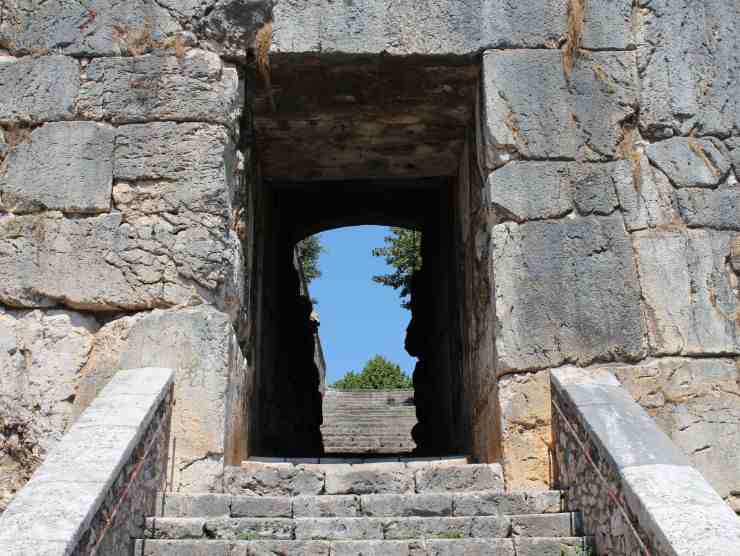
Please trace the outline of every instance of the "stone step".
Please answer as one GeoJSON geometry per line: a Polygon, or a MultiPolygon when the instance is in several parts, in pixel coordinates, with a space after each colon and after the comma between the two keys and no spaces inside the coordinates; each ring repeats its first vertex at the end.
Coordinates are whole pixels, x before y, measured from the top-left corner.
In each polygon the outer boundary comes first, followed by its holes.
{"type": "Polygon", "coordinates": [[[214,540],[207,541],[189,540],[137,540],[135,552],[136,556],[271,556],[278,555],[301,556],[487,556],[585,556],[592,544],[587,538],[534,538],[519,537],[508,539],[443,539],[380,541],[240,541],[214,540]]]}
{"type": "Polygon", "coordinates": [[[461,491],[462,492],[489,490],[504,492],[503,470],[499,464],[479,464],[439,466],[429,462],[424,462],[417,466],[412,462],[369,463],[352,465],[344,464],[320,464],[266,463],[247,461],[240,467],[226,467],[224,474],[225,492],[235,495],[276,496],[360,494],[405,494],[461,491]]]}
{"type": "Polygon", "coordinates": [[[157,507],[158,517],[217,517],[222,516],[260,518],[341,517],[429,517],[433,516],[446,517],[491,516],[559,513],[562,509],[560,491],[545,491],[533,493],[500,493],[493,490],[464,493],[409,494],[384,494],[281,497],[233,496],[226,494],[193,494],[161,493],[157,507]]]}
{"type": "Polygon", "coordinates": [[[467,465],[472,462],[469,456],[460,455],[427,457],[421,456],[405,456],[394,455],[379,457],[336,457],[328,456],[317,458],[302,458],[264,457],[254,456],[249,458],[245,463],[289,463],[294,465],[309,464],[347,464],[352,465],[373,463],[393,463],[400,462],[414,468],[427,467],[445,467],[453,465],[467,465]]]}
{"type": "Polygon", "coordinates": [[[145,533],[146,538],[180,540],[185,539],[274,540],[392,540],[440,538],[566,537],[580,536],[579,518],[570,513],[503,516],[448,517],[400,517],[260,518],[217,517],[213,518],[178,518],[156,517],[146,518],[145,533]]]}

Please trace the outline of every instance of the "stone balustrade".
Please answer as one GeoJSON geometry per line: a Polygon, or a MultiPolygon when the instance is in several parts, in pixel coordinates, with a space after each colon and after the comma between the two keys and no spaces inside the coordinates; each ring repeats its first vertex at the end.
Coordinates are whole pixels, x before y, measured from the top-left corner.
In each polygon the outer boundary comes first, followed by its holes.
{"type": "Polygon", "coordinates": [[[565,367],[551,371],[553,429],[557,487],[564,490],[566,509],[578,508],[583,514],[585,534],[594,535],[597,553],[613,556],[682,556],[710,554],[714,556],[735,556],[740,546],[740,521],[720,496],[690,463],[688,459],[656,425],[651,418],[632,398],[611,373],[603,369],[586,370],[572,367],[565,367]]]}
{"type": "Polygon", "coordinates": [[[94,554],[98,556],[133,556],[133,538],[142,536],[145,516],[154,512],[158,493],[165,487],[170,426],[172,412],[174,371],[168,369],[146,368],[118,372],[56,446],[23,489],[18,493],[0,519],[0,552],[6,556],[80,556],[94,554]]]}

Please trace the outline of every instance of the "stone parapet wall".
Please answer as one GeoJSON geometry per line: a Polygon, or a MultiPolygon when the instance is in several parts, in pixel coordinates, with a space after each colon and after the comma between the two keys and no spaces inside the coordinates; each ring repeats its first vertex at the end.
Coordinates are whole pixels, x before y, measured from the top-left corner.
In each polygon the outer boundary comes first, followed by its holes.
{"type": "Polygon", "coordinates": [[[32,554],[85,556],[89,555],[134,556],[134,539],[143,535],[144,516],[154,513],[158,494],[166,485],[170,423],[172,415],[174,372],[168,369],[145,368],[118,373],[56,446],[0,518],[0,550],[10,556],[32,554]]]}
{"type": "Polygon", "coordinates": [[[654,423],[645,411],[637,405],[612,374],[603,370],[585,371],[572,366],[552,371],[552,405],[556,485],[564,491],[566,508],[580,510],[583,514],[585,533],[594,536],[597,553],[618,556],[641,554],[657,556],[676,556],[696,554],[733,555],[740,544],[740,521],[688,459],[654,423]]]}

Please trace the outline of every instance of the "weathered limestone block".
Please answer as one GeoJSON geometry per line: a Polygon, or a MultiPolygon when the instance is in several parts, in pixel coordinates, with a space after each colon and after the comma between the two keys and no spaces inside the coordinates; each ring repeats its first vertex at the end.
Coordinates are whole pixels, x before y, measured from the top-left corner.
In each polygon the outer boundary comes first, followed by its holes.
{"type": "Polygon", "coordinates": [[[692,463],[724,498],[731,498],[733,493],[740,492],[740,453],[737,449],[740,439],[740,368],[737,361],[730,359],[701,359],[661,358],[653,362],[632,366],[621,366],[611,369],[622,384],[642,407],[654,418],[660,427],[689,457],[692,463]]]}
{"type": "Polygon", "coordinates": [[[642,352],[642,330],[639,301],[640,294],[631,247],[620,216],[586,217],[519,224],[508,223],[495,226],[493,230],[493,267],[496,297],[498,372],[547,368],[567,362],[587,363],[596,359],[615,359],[634,358],[642,352]]]}
{"type": "Polygon", "coordinates": [[[251,388],[245,361],[238,346],[229,316],[208,306],[166,311],[154,311],[116,320],[102,328],[90,357],[90,361],[82,373],[79,399],[75,404],[83,410],[117,370],[156,366],[171,368],[176,371],[175,386],[176,403],[172,424],[172,435],[176,440],[175,462],[177,490],[206,492],[220,490],[224,458],[244,457],[245,428],[235,427],[229,417],[240,412],[251,388]]]}
{"type": "Polygon", "coordinates": [[[284,496],[317,495],[323,492],[325,479],[324,472],[320,470],[301,465],[296,466],[288,463],[269,464],[244,462],[240,467],[227,467],[225,471],[224,488],[226,492],[235,495],[262,496],[284,496]]]}
{"type": "Polygon", "coordinates": [[[548,449],[551,439],[550,417],[551,416],[549,374],[547,370],[537,372],[507,375],[499,380],[499,402],[501,409],[501,441],[503,448],[503,463],[507,492],[517,492],[531,490],[540,490],[548,488],[550,475],[548,449]]]}
{"type": "MultiPolygon", "coordinates": [[[[246,50],[254,45],[257,31],[268,21],[272,19],[272,10],[276,0],[212,0],[205,10],[202,2],[195,0],[189,0],[183,4],[182,0],[168,0],[159,3],[178,11],[192,11],[193,7],[200,17],[196,29],[198,36],[204,39],[204,43],[209,50],[217,52],[224,56],[244,58],[246,54],[246,50]]],[[[285,2],[279,2],[280,6],[285,2]]]]}
{"type": "Polygon", "coordinates": [[[632,179],[621,179],[615,180],[616,191],[624,217],[626,227],[629,231],[633,231],[679,223],[680,218],[675,191],[667,177],[659,170],[651,165],[645,154],[640,154],[632,170],[633,174],[632,179]]]}
{"type": "Polygon", "coordinates": [[[0,63],[0,124],[11,125],[18,123],[35,123],[53,120],[71,119],[75,113],[75,100],[80,84],[79,67],[78,62],[71,58],[57,55],[51,55],[38,58],[26,58],[11,62],[0,63]]]}
{"type": "Polygon", "coordinates": [[[113,58],[96,58],[87,66],[78,101],[79,112],[87,118],[111,120],[116,123],[132,123],[159,120],[184,121],[200,121],[235,126],[243,104],[243,85],[240,81],[235,67],[225,65],[216,54],[200,50],[188,50],[181,59],[164,52],[135,57],[113,58]]]}
{"type": "Polygon", "coordinates": [[[641,19],[638,55],[641,76],[640,125],[646,133],[658,137],[669,137],[676,132],[685,135],[694,128],[705,134],[726,134],[740,128],[740,101],[736,92],[740,84],[737,69],[740,65],[740,36],[737,32],[737,22],[740,17],[740,5],[736,2],[717,0],[698,2],[690,0],[642,0],[638,13],[641,19]]]}
{"type": "Polygon", "coordinates": [[[24,484],[49,449],[59,440],[72,419],[75,396],[80,372],[88,357],[98,325],[94,319],[77,313],[65,311],[13,311],[0,308],[0,423],[0,511],[4,508],[10,497],[24,484]]]}
{"type": "Polygon", "coordinates": [[[729,148],[730,152],[729,156],[733,164],[737,179],[740,179],[740,137],[732,137],[725,142],[726,146],[729,148]]]}
{"type": "Polygon", "coordinates": [[[726,150],[720,141],[716,139],[700,139],[676,137],[649,145],[646,149],[646,153],[649,159],[660,168],[677,187],[710,187],[715,186],[727,177],[731,163],[726,150]]]}
{"type": "Polygon", "coordinates": [[[613,157],[624,134],[621,124],[634,115],[637,99],[637,76],[634,52],[598,52],[578,58],[569,81],[565,78],[561,50],[514,50],[510,51],[487,51],[483,59],[483,92],[484,112],[482,126],[489,168],[498,166],[514,153],[524,158],[562,158],[598,160],[613,157]]]}
{"type": "Polygon", "coordinates": [[[737,318],[740,302],[737,295],[738,279],[726,263],[731,254],[736,234],[701,230],[667,230],[635,233],[634,242],[638,263],[646,316],[648,337],[651,349],[655,354],[694,354],[698,355],[740,353],[740,322],[737,318]]]}
{"type": "MultiPolygon", "coordinates": [[[[475,53],[484,48],[557,48],[567,31],[567,0],[539,0],[527,2],[492,2],[481,0],[469,2],[450,2],[446,0],[426,0],[420,4],[392,1],[356,0],[352,2],[324,2],[310,0],[306,1],[278,2],[275,8],[275,29],[273,50],[280,53],[297,52],[390,53],[396,55],[421,54],[458,54],[475,53]]],[[[622,49],[634,44],[631,27],[631,4],[626,0],[612,2],[587,3],[583,40],[583,47],[622,49]]]]}
{"type": "Polygon", "coordinates": [[[30,142],[20,144],[11,150],[0,170],[0,211],[24,213],[46,210],[57,210],[69,213],[98,213],[110,210],[112,182],[114,130],[109,126],[87,122],[58,122],[46,124],[30,133],[30,142]]]}
{"type": "Polygon", "coordinates": [[[134,310],[196,303],[205,300],[224,304],[225,292],[221,286],[237,257],[238,240],[231,236],[219,242],[205,229],[154,217],[137,219],[135,226],[123,221],[122,213],[72,220],[66,219],[59,213],[46,213],[42,215],[18,216],[0,216],[0,301],[14,307],[46,307],[62,303],[70,307],[91,310],[134,310]]]}
{"type": "Polygon", "coordinates": [[[625,161],[603,164],[591,164],[556,162],[536,162],[514,161],[493,172],[488,178],[489,198],[501,221],[512,219],[517,222],[562,217],[577,209],[581,215],[597,214],[606,215],[613,213],[619,205],[616,190],[632,180],[631,166],[625,161]]]}
{"type": "Polygon", "coordinates": [[[733,181],[715,190],[703,189],[683,189],[678,191],[678,200],[682,216],[690,227],[702,227],[726,230],[740,231],[740,187],[737,181],[733,181]]]}
{"type": "Polygon", "coordinates": [[[95,0],[84,2],[71,2],[63,0],[52,0],[44,2],[26,2],[27,8],[18,1],[14,10],[11,3],[9,15],[14,17],[5,28],[0,27],[0,31],[13,52],[24,54],[52,50],[75,56],[105,56],[116,55],[127,51],[130,45],[143,46],[147,43],[161,40],[167,35],[179,30],[180,26],[174,17],[153,0],[95,0]]]}

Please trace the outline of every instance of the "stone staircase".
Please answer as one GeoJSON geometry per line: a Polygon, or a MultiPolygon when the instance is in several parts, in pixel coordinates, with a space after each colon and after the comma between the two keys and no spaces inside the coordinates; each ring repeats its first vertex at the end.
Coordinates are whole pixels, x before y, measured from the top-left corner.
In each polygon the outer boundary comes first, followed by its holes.
{"type": "Polygon", "coordinates": [[[580,535],[580,516],[561,511],[561,493],[557,491],[506,494],[500,466],[496,464],[469,464],[466,458],[412,459],[367,463],[359,459],[340,463],[322,463],[315,460],[247,461],[239,468],[230,468],[225,475],[225,494],[163,494],[157,504],[158,515],[146,519],[146,538],[137,541],[136,556],[265,556],[269,555],[326,556],[463,556],[587,556],[589,541],[580,535]]]}
{"type": "Polygon", "coordinates": [[[413,390],[361,390],[347,391],[327,389],[323,401],[323,425],[321,429],[325,453],[330,454],[399,454],[412,452],[415,447],[410,431],[417,422],[413,397],[413,390]]]}

